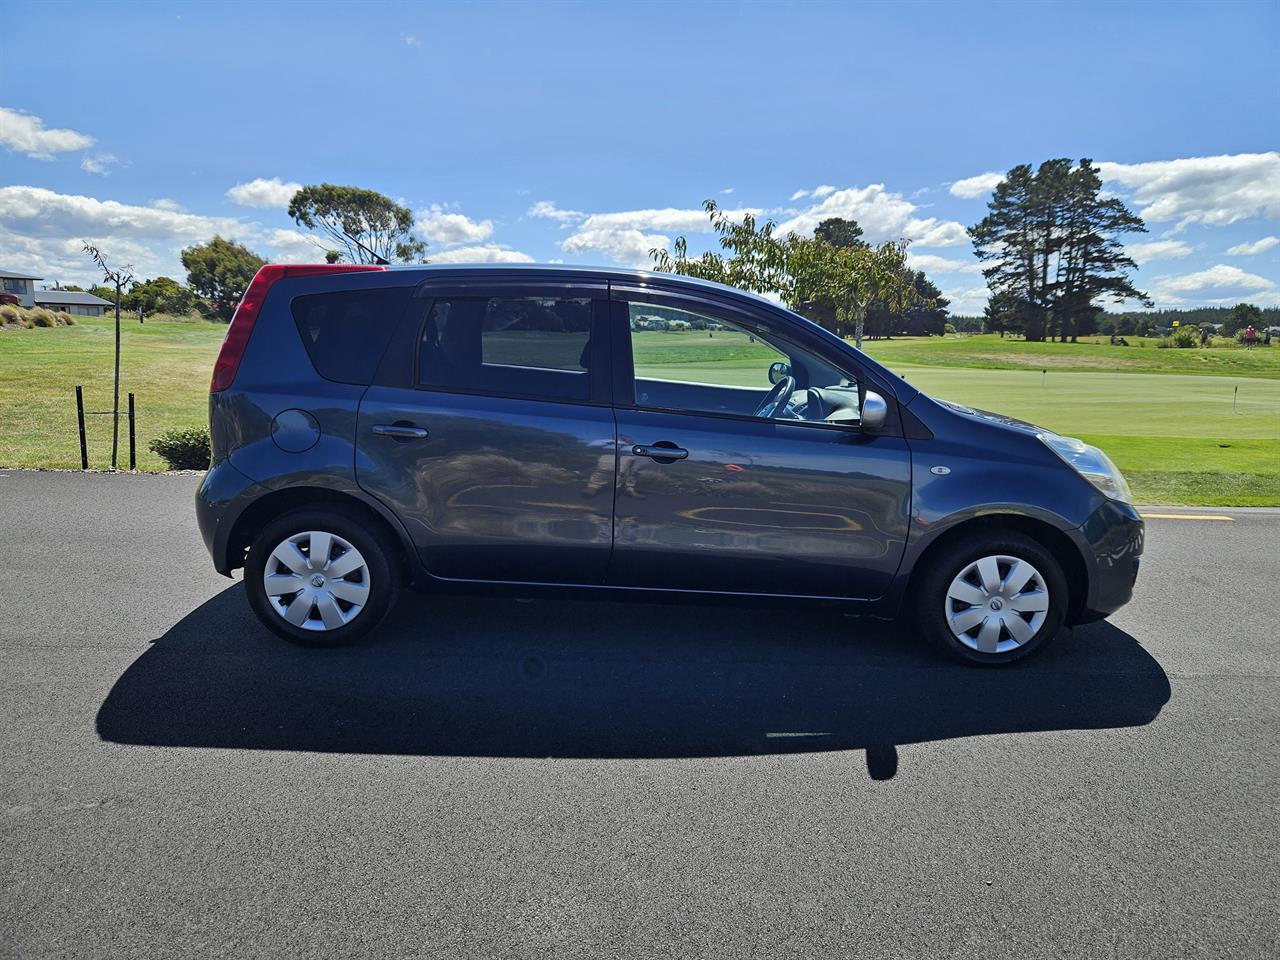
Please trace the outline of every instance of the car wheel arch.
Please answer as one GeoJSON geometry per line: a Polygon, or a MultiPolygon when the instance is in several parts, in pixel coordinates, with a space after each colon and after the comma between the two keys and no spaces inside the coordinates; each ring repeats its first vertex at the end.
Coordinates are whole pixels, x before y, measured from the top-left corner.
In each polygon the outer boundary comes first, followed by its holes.
{"type": "Polygon", "coordinates": [[[293,509],[335,507],[360,515],[364,521],[383,530],[397,547],[397,560],[404,583],[416,583],[422,578],[414,561],[407,534],[394,517],[388,516],[385,509],[351,493],[330,488],[306,486],[290,486],[267,493],[256,499],[237,516],[227,541],[230,568],[243,567],[246,552],[259,531],[274,519],[293,509]]]}
{"type": "Polygon", "coordinates": [[[1075,544],[1063,530],[1043,520],[1022,514],[1004,513],[990,513],[956,522],[934,536],[922,547],[913,562],[906,589],[908,596],[913,584],[934,559],[946,551],[949,545],[978,533],[994,537],[1003,531],[1020,533],[1036,541],[1052,554],[1058,562],[1067,581],[1068,602],[1066,613],[1066,624],[1073,624],[1084,610],[1088,593],[1089,579],[1084,560],[1075,544]]]}

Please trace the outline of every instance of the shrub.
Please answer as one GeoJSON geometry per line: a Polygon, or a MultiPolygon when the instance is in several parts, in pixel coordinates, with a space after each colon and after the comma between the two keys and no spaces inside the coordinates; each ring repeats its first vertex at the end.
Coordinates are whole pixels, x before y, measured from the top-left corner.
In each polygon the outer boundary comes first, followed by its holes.
{"type": "Polygon", "coordinates": [[[64,311],[61,311],[56,314],[56,319],[60,324],[69,326],[74,325],[75,321],[70,314],[64,311]]]}
{"type": "Polygon", "coordinates": [[[149,449],[164,459],[170,469],[202,470],[209,468],[211,455],[209,432],[201,426],[190,428],[175,428],[166,431],[150,443],[149,449]]]}
{"type": "Polygon", "coordinates": [[[35,308],[29,311],[29,315],[32,321],[34,326],[47,328],[57,326],[57,321],[56,316],[49,311],[43,308],[35,308]]]}
{"type": "Polygon", "coordinates": [[[1198,346],[1200,342],[1201,336],[1199,329],[1193,326],[1183,326],[1175,330],[1172,336],[1173,345],[1177,348],[1193,348],[1198,346]]]}
{"type": "Polygon", "coordinates": [[[0,306],[0,322],[11,323],[22,323],[25,319],[22,311],[17,306],[6,304],[0,306]]]}
{"type": "Polygon", "coordinates": [[[1159,349],[1170,348],[1174,346],[1172,337],[1162,337],[1155,342],[1154,346],[1159,349]]]}

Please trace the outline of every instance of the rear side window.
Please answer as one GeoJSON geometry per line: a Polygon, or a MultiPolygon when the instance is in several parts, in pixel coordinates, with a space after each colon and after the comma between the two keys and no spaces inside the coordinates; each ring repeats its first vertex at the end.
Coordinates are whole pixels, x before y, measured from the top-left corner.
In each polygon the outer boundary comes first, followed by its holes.
{"type": "Polygon", "coordinates": [[[435,301],[428,315],[421,340],[418,377],[420,386],[537,398],[586,401],[590,395],[589,349],[593,302],[588,298],[479,298],[443,298],[435,301]]]}
{"type": "Polygon", "coordinates": [[[404,313],[412,291],[411,287],[345,291],[296,297],[292,303],[292,312],[300,336],[315,369],[324,379],[365,386],[370,383],[395,327],[404,313]]]}

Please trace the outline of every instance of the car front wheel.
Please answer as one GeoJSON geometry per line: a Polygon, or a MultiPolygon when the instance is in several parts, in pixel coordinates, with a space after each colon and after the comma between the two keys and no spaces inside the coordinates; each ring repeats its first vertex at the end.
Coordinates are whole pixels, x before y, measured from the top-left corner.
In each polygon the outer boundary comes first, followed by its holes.
{"type": "Polygon", "coordinates": [[[283,638],[300,645],[329,647],[349,644],[365,636],[386,617],[398,593],[398,572],[393,561],[394,549],[386,537],[358,517],[341,509],[297,509],[266,525],[252,541],[245,567],[245,585],[251,607],[266,627],[283,638]]]}
{"type": "Polygon", "coordinates": [[[975,664],[1002,665],[1026,658],[1049,642],[1062,628],[1067,602],[1067,586],[1060,564],[1046,548],[1030,537],[1011,531],[970,537],[947,546],[929,564],[913,593],[919,624],[925,636],[954,657],[975,664]]]}

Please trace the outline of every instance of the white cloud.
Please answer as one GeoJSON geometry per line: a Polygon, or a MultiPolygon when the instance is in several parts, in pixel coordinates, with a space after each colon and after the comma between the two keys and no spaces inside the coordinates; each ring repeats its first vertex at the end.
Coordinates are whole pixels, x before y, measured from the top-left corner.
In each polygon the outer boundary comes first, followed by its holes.
{"type": "Polygon", "coordinates": [[[1177,230],[1196,223],[1224,225],[1255,216],[1280,219],[1280,152],[1197,157],[1132,164],[1098,163],[1103,180],[1121,184],[1133,191],[1132,200],[1142,217],[1151,222],[1177,221],[1177,230]]]}
{"type": "Polygon", "coordinates": [[[779,225],[777,232],[781,237],[791,233],[803,236],[811,235],[820,221],[833,217],[856,220],[862,227],[868,242],[878,242],[905,237],[920,246],[942,247],[969,243],[964,226],[954,221],[941,221],[936,218],[920,218],[913,216],[919,207],[899,194],[888,191],[883,184],[873,184],[866,187],[834,190],[821,201],[799,212],[779,225]]]}
{"type": "Polygon", "coordinates": [[[904,236],[919,246],[932,247],[944,247],[970,244],[970,239],[967,230],[963,225],[955,221],[942,221],[935,218],[915,219],[908,222],[904,231],[904,236]]]}
{"type": "Polygon", "coordinates": [[[1184,241],[1172,240],[1160,240],[1156,241],[1132,243],[1125,246],[1125,252],[1140,265],[1151,261],[1183,258],[1191,254],[1192,250],[1191,246],[1184,241]]]}
{"type": "Polygon", "coordinates": [[[1260,254],[1268,251],[1280,244],[1280,237],[1268,236],[1253,242],[1240,243],[1226,250],[1227,255],[1236,256],[1248,256],[1260,254]]]}
{"type": "Polygon", "coordinates": [[[1279,293],[1273,280],[1244,271],[1234,266],[1218,264],[1204,270],[1182,275],[1159,276],[1151,282],[1149,292],[1158,305],[1209,304],[1234,302],[1245,297],[1259,297],[1274,299],[1279,293]]]}
{"type": "Polygon", "coordinates": [[[790,200],[794,201],[808,197],[816,200],[824,198],[836,192],[837,188],[833,186],[824,184],[817,187],[812,190],[797,190],[791,195],[790,200]]]}
{"type": "Polygon", "coordinates": [[[975,260],[959,260],[947,258],[931,254],[918,254],[908,249],[907,258],[907,264],[910,268],[928,273],[943,272],[956,272],[977,273],[981,271],[982,265],[975,260]]]}
{"type": "Polygon", "coordinates": [[[296,230],[279,228],[268,230],[262,238],[271,249],[258,251],[274,262],[299,263],[324,263],[327,247],[319,242],[319,238],[296,230]]]}
{"type": "Polygon", "coordinates": [[[74,130],[61,128],[46,128],[40,117],[10,108],[0,107],[0,144],[12,151],[22,153],[33,159],[50,160],[55,153],[85,150],[97,142],[92,137],[74,130]]]}
{"type": "Polygon", "coordinates": [[[283,182],[278,176],[269,179],[259,178],[235,185],[226,191],[226,197],[238,205],[257,208],[286,209],[296,192],[302,188],[302,184],[295,182],[283,182]]]}
{"type": "Polygon", "coordinates": [[[264,239],[258,225],[227,217],[205,217],[157,206],[137,206],[85,196],[62,194],[40,187],[16,185],[0,187],[0,250],[4,250],[5,266],[31,271],[51,280],[96,282],[99,278],[81,248],[85,240],[100,246],[113,264],[132,264],[136,276],[184,276],[178,256],[183,247],[209,240],[215,233],[254,246],[264,239]]]}
{"type": "Polygon", "coordinates": [[[414,47],[419,47],[423,46],[423,41],[414,35],[410,34],[402,34],[402,39],[407,46],[414,47]]]}
{"type": "Polygon", "coordinates": [[[599,252],[615,262],[627,266],[644,267],[652,265],[648,252],[654,248],[668,248],[671,242],[668,236],[656,233],[647,234],[635,227],[622,225],[608,225],[588,229],[584,227],[566,239],[561,245],[567,253],[580,254],[599,252]]]}
{"type": "Polygon", "coordinates": [[[477,263],[527,263],[534,262],[534,258],[523,252],[506,248],[496,243],[464,247],[457,247],[441,252],[428,252],[428,259],[434,264],[477,263]]]}
{"type": "Polygon", "coordinates": [[[429,209],[416,212],[415,216],[417,229],[432,243],[444,245],[463,243],[478,243],[489,238],[493,232],[493,224],[491,220],[474,221],[462,214],[449,212],[439,205],[434,205],[429,209]]]}
{"type": "Polygon", "coordinates": [[[948,289],[944,288],[941,294],[950,301],[948,309],[951,314],[958,315],[982,315],[988,302],[989,292],[985,286],[948,289]]]}
{"type": "Polygon", "coordinates": [[[0,188],[0,221],[12,228],[33,236],[74,236],[80,234],[115,237],[120,239],[175,240],[208,239],[214,231],[229,237],[253,235],[253,227],[235,218],[199,216],[151,206],[137,206],[79,195],[62,194],[40,187],[14,185],[0,188]]]}
{"type": "MultiPolygon", "coordinates": [[[[711,221],[703,209],[661,208],[588,214],[581,226],[582,230],[620,229],[681,232],[712,232],[711,221]]],[[[757,211],[727,210],[723,212],[732,217],[745,212],[759,213],[757,211]]]]}
{"type": "Polygon", "coordinates": [[[735,193],[735,188],[732,187],[726,188],[719,191],[721,195],[729,195],[735,193]]]}
{"type": "Polygon", "coordinates": [[[152,201],[152,206],[157,209],[173,212],[185,212],[185,208],[175,200],[168,198],[159,198],[152,201]]]}
{"type": "Polygon", "coordinates": [[[95,156],[86,156],[82,158],[80,166],[84,171],[109,177],[111,167],[119,163],[118,159],[112,153],[102,153],[95,156]]]}
{"type": "Polygon", "coordinates": [[[950,184],[949,191],[953,196],[966,199],[978,198],[992,191],[1004,178],[1005,174],[998,172],[988,172],[982,174],[958,180],[950,184]]]}
{"type": "Polygon", "coordinates": [[[527,211],[527,215],[531,217],[556,220],[562,224],[583,219],[587,215],[578,211],[564,210],[557,207],[553,201],[542,200],[534,203],[527,211]]]}
{"type": "MultiPolygon", "coordinates": [[[[1176,221],[1175,231],[1194,223],[1224,225],[1255,216],[1280,219],[1280,151],[1263,153],[1194,157],[1129,164],[1110,162],[1098,162],[1099,173],[1108,184],[1132,191],[1131,201],[1145,220],[1152,222],[1176,221]]],[[[980,197],[992,189],[1004,176],[994,171],[955,181],[950,188],[952,195],[964,198],[980,197]]]]}
{"type": "MultiPolygon", "coordinates": [[[[672,234],[712,232],[711,222],[705,210],[698,208],[658,208],[596,213],[562,210],[549,201],[539,201],[529,209],[528,216],[557,220],[564,228],[573,227],[574,232],[561,243],[562,250],[577,255],[599,254],[610,261],[629,266],[647,267],[651,265],[649,249],[670,246],[672,234]]],[[[748,212],[759,216],[763,211],[752,207],[721,211],[731,218],[739,218],[748,212]]]]}

